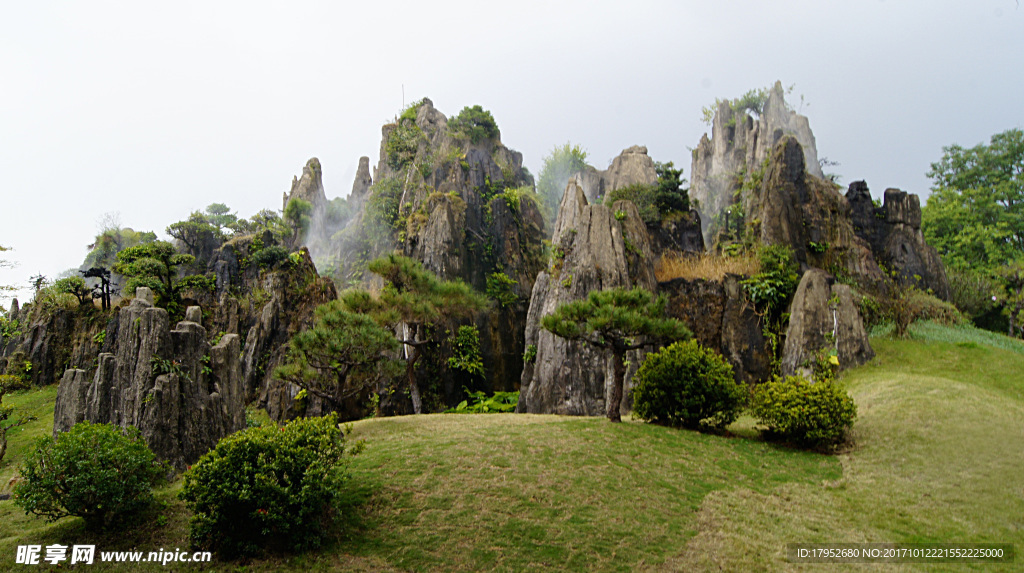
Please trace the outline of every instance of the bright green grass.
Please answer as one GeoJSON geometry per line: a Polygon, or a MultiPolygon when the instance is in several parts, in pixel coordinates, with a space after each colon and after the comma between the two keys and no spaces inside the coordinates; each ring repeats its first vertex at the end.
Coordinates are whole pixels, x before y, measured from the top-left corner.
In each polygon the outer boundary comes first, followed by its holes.
{"type": "MultiPolygon", "coordinates": [[[[366,440],[366,450],[352,461],[352,488],[341,534],[320,553],[211,566],[223,571],[436,570],[716,571],[929,570],[1020,571],[1020,562],[1001,565],[848,565],[788,564],[783,557],[787,542],[1011,542],[1024,551],[1024,356],[1001,348],[1014,344],[977,331],[918,324],[913,341],[873,338],[878,359],[841,377],[860,408],[851,446],[836,457],[795,451],[746,438],[710,436],[628,422],[615,426],[602,419],[519,415],[438,415],[367,420],[356,423],[353,438],[366,440]]],[[[17,544],[95,542],[103,548],[152,550],[187,546],[187,511],[175,498],[177,484],[161,489],[166,525],[160,526],[155,513],[130,532],[90,536],[81,530],[81,521],[69,518],[50,526],[24,514],[9,502],[0,502],[0,570],[12,563],[17,544]]],[[[735,434],[752,437],[752,420],[746,416],[731,427],[735,434]]],[[[18,398],[45,404],[43,394],[18,398]]],[[[127,570],[96,565],[90,571],[127,570]]]]}

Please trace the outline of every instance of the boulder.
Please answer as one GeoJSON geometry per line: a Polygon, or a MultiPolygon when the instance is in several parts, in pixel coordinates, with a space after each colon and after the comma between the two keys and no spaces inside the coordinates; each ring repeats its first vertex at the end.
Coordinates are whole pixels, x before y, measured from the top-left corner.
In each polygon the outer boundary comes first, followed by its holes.
{"type": "MultiPolygon", "coordinates": [[[[67,370],[59,386],[55,409],[54,436],[83,420],[138,428],[155,454],[179,470],[196,460],[225,436],[245,427],[244,395],[238,357],[241,348],[236,334],[224,334],[217,346],[211,348],[204,328],[196,322],[182,321],[171,331],[166,310],[153,307],[145,292],[137,292],[136,298],[120,311],[116,353],[100,353],[96,373],[90,381],[83,370],[67,370]]],[[[195,318],[197,309],[189,313],[195,318]]]]}
{"type": "Polygon", "coordinates": [[[864,364],[873,358],[875,354],[869,343],[868,334],[864,327],[855,296],[848,285],[838,284],[832,276],[820,269],[812,269],[805,272],[796,291],[790,310],[790,320],[782,355],[781,366],[784,376],[799,373],[808,374],[818,351],[833,349],[837,351],[840,368],[844,369],[864,364]]]}
{"type": "MultiPolygon", "coordinates": [[[[642,287],[652,291],[656,288],[649,237],[634,204],[624,201],[617,202],[611,207],[589,204],[578,178],[574,178],[568,185],[561,201],[552,239],[555,262],[549,269],[539,274],[534,285],[526,321],[525,344],[537,348],[534,361],[524,366],[517,412],[577,415],[604,415],[612,386],[611,374],[606,353],[585,343],[568,341],[540,328],[540,319],[564,303],[585,298],[592,291],[622,287],[627,288],[642,287]],[[620,210],[626,215],[619,220],[613,214],[620,210]]],[[[634,352],[629,355],[632,365],[639,364],[643,354],[634,352]]],[[[627,372],[626,397],[633,369],[627,372]]],[[[624,400],[623,411],[628,411],[628,401],[624,400]]]]}

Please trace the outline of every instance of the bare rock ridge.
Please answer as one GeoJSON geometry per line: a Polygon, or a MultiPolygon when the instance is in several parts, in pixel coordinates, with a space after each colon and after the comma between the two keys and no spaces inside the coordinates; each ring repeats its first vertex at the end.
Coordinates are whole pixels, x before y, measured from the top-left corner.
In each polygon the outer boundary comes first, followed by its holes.
{"type": "MultiPolygon", "coordinates": [[[[161,458],[180,470],[210,449],[222,438],[245,427],[245,400],[238,358],[240,347],[238,335],[226,333],[215,347],[208,344],[206,328],[191,320],[183,320],[171,330],[166,310],[152,306],[152,292],[143,287],[138,289],[136,298],[119,313],[118,339],[115,353],[100,353],[95,374],[90,381],[82,369],[68,369],[62,377],[55,406],[54,434],[68,430],[77,422],[84,420],[139,428],[151,448],[161,458]]],[[[199,308],[191,307],[187,318],[200,319],[199,308]]]]}
{"type": "Polygon", "coordinates": [[[921,208],[918,196],[896,189],[885,189],[882,207],[876,207],[873,203],[867,185],[864,181],[856,181],[850,184],[846,197],[851,207],[851,215],[855,232],[868,243],[877,260],[896,271],[903,282],[916,284],[920,288],[932,291],[935,295],[949,301],[950,293],[948,281],[941,261],[936,250],[926,243],[921,228],[921,208]]]}
{"type": "Polygon", "coordinates": [[[728,101],[720,102],[713,121],[711,139],[705,133],[692,153],[690,198],[698,202],[703,226],[705,243],[712,244],[711,224],[732,202],[733,194],[739,186],[736,176],[740,172],[751,173],[759,169],[774,145],[785,135],[794,136],[805,154],[804,163],[808,172],[816,177],[823,177],[817,154],[815,140],[807,118],[789,109],[785,101],[785,95],[781,82],[776,82],[769,94],[760,117],[756,121],[743,110],[734,110],[728,101]]]}
{"type": "Polygon", "coordinates": [[[876,355],[871,347],[851,288],[847,285],[836,283],[833,277],[818,269],[811,269],[804,274],[795,294],[790,310],[791,314],[781,361],[783,375],[809,374],[817,353],[834,349],[837,353],[840,368],[850,368],[867,362],[876,355]]]}
{"type": "Polygon", "coordinates": [[[357,171],[355,176],[350,194],[350,198],[358,200],[362,200],[366,195],[370,188],[373,182],[370,172],[369,165],[369,157],[364,156],[359,159],[357,171]]]}
{"type": "MultiPolygon", "coordinates": [[[[631,288],[639,286],[654,291],[656,287],[649,241],[645,227],[634,204],[625,201],[617,202],[611,207],[588,204],[580,177],[570,180],[562,199],[552,238],[552,247],[558,254],[553,265],[538,275],[533,290],[526,322],[526,345],[536,348],[535,360],[524,366],[517,412],[580,415],[604,415],[611,387],[610,372],[604,352],[581,342],[569,342],[540,328],[540,319],[564,303],[585,298],[590,291],[620,287],[631,288]],[[620,210],[626,215],[618,221],[614,214],[620,210]]],[[[632,364],[638,364],[640,354],[630,356],[632,364]]],[[[622,411],[628,411],[628,405],[624,402],[622,411]]],[[[626,388],[628,393],[629,371],[626,388]]]]}

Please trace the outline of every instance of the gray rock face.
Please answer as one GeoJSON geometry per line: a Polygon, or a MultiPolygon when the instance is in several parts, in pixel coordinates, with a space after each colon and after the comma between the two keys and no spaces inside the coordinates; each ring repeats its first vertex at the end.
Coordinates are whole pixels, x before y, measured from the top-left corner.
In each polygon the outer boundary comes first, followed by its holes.
{"type": "Polygon", "coordinates": [[[282,209],[286,208],[289,200],[295,198],[304,200],[312,204],[314,209],[314,214],[324,209],[327,201],[322,179],[322,169],[319,160],[315,157],[308,160],[302,171],[301,177],[294,177],[290,191],[284,195],[282,209]]]}
{"type": "Polygon", "coordinates": [[[369,156],[360,157],[357,170],[350,195],[350,200],[363,200],[372,184],[372,178],[370,174],[369,163],[369,156]]]}
{"type": "Polygon", "coordinates": [[[884,203],[879,209],[874,206],[865,181],[854,181],[849,187],[846,198],[851,207],[851,215],[856,233],[869,244],[876,258],[890,268],[896,270],[904,283],[913,283],[923,289],[930,289],[943,300],[948,300],[950,295],[948,280],[936,250],[925,242],[921,228],[921,210],[918,196],[895,189],[887,189],[884,194],[884,203]]]}
{"type": "Polygon", "coordinates": [[[624,150],[612,160],[611,165],[604,171],[591,168],[580,174],[580,184],[588,200],[594,202],[598,197],[603,197],[614,190],[636,184],[653,184],[658,180],[653,160],[648,155],[648,151],[645,146],[635,145],[624,150]]]}
{"type": "Polygon", "coordinates": [[[759,221],[758,235],[761,242],[766,245],[783,244],[791,248],[797,261],[804,267],[816,267],[844,273],[864,285],[879,285],[885,279],[866,241],[855,234],[850,205],[831,183],[808,174],[804,169],[804,154],[795,138],[786,135],[773,148],[759,193],[748,196],[744,201],[745,210],[754,221],[759,221]]]}
{"type": "Polygon", "coordinates": [[[871,347],[853,294],[849,286],[835,283],[833,277],[818,269],[812,269],[804,273],[790,308],[790,319],[781,364],[783,375],[792,375],[799,372],[807,374],[817,352],[822,349],[833,348],[837,350],[840,368],[850,368],[867,362],[876,355],[871,347]]]}
{"type": "Polygon", "coordinates": [[[244,395],[238,359],[240,344],[237,334],[225,334],[214,348],[208,343],[206,330],[196,322],[182,321],[171,331],[166,311],[153,306],[138,294],[130,305],[120,311],[116,352],[100,354],[96,373],[90,382],[82,370],[68,369],[61,382],[55,407],[54,434],[65,431],[80,420],[138,427],[158,457],[180,470],[196,460],[225,436],[245,427],[244,395]]]}
{"type": "Polygon", "coordinates": [[[701,254],[705,252],[705,245],[702,233],[701,219],[698,210],[692,209],[688,213],[671,215],[659,224],[647,227],[652,243],[652,249],[656,258],[661,256],[668,252],[701,254]]]}
{"type": "Polygon", "coordinates": [[[743,111],[733,110],[728,102],[722,102],[717,109],[712,126],[712,136],[710,140],[705,133],[692,154],[690,198],[698,202],[704,229],[705,244],[713,242],[711,221],[733,202],[733,194],[738,188],[737,175],[742,171],[752,173],[759,169],[775,144],[785,135],[794,136],[801,146],[807,172],[817,177],[823,177],[817,154],[815,140],[806,117],[788,109],[781,82],[776,82],[769,94],[762,113],[756,121],[743,111]]]}
{"type": "Polygon", "coordinates": [[[696,340],[705,347],[716,349],[733,367],[734,376],[737,382],[749,384],[762,382],[769,377],[771,369],[771,357],[763,335],[761,321],[747,300],[737,275],[727,275],[723,281],[675,279],[659,284],[659,291],[669,295],[667,314],[686,323],[693,333],[696,340]]]}
{"type": "MultiPolygon", "coordinates": [[[[537,348],[535,361],[524,366],[521,382],[521,392],[517,412],[577,415],[604,415],[612,386],[611,373],[605,353],[584,343],[566,341],[541,328],[540,319],[564,303],[585,298],[590,291],[621,287],[630,288],[639,286],[652,291],[656,288],[649,240],[645,227],[632,202],[616,202],[611,209],[603,205],[589,205],[578,177],[569,183],[561,202],[552,240],[553,249],[564,254],[555,265],[539,274],[533,288],[526,324],[525,343],[537,348]],[[616,220],[614,213],[621,210],[626,214],[622,221],[616,220]]],[[[630,353],[631,364],[639,364],[641,355],[630,353]]],[[[633,367],[628,371],[624,396],[627,395],[633,367]]],[[[623,403],[623,411],[628,411],[628,404],[623,403]]]]}

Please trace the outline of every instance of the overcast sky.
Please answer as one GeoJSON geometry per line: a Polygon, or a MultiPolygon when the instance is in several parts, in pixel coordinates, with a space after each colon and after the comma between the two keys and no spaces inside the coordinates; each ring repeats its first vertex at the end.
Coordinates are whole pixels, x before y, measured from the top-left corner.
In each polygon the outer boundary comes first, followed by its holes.
{"type": "Polygon", "coordinates": [[[320,158],[328,198],[348,194],[360,155],[377,159],[381,127],[407,103],[427,95],[446,116],[476,103],[493,112],[506,145],[520,151],[534,175],[553,146],[569,141],[583,145],[595,167],[604,168],[623,148],[644,143],[655,160],[676,162],[689,177],[690,150],[708,128],[700,121],[702,105],[778,81],[795,86],[790,102],[810,119],[820,156],[837,162],[842,184],[865,178],[876,197],[891,186],[926,196],[930,182],[924,175],[947,144],[975,145],[1006,129],[1024,126],[1024,12],[1014,0],[707,1],[373,2],[55,2],[2,0],[0,20],[0,244],[15,249],[0,256],[19,263],[14,270],[0,270],[0,284],[24,285],[32,274],[52,276],[80,264],[105,212],[119,212],[123,225],[164,234],[164,227],[213,202],[223,202],[246,218],[262,208],[281,209],[281,197],[310,156],[320,158]]]}

